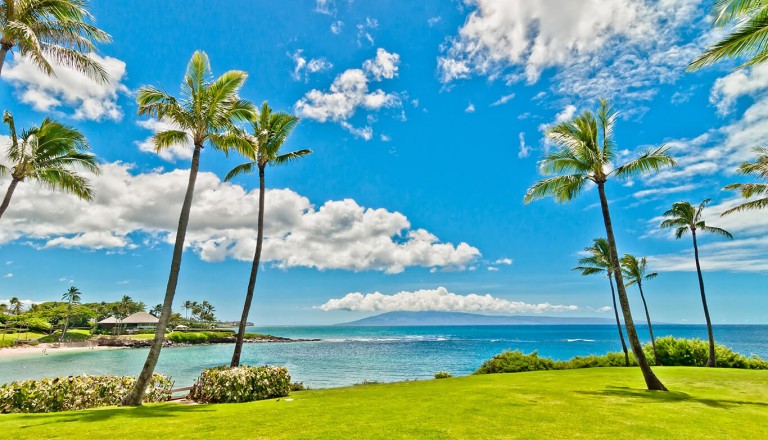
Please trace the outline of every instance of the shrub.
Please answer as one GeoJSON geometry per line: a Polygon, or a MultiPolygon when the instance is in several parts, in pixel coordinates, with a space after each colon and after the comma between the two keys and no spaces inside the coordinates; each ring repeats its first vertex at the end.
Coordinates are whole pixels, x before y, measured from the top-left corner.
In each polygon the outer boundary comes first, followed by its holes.
{"type": "MultiPolygon", "coordinates": [[[[677,339],[671,336],[656,338],[656,349],[662,365],[673,366],[705,366],[708,359],[709,351],[708,341],[697,339],[677,339]]],[[[715,344],[715,358],[717,367],[751,369],[768,369],[768,362],[755,356],[748,358],[720,344],[715,344]]],[[[645,344],[644,350],[648,359],[653,359],[653,351],[650,344],[645,344]]]]}
{"type": "MultiPolygon", "coordinates": [[[[80,330],[68,330],[65,336],[64,341],[68,342],[81,341],[87,340],[91,337],[89,332],[80,330]]],[[[61,335],[61,331],[57,330],[51,335],[40,338],[38,341],[44,343],[55,343],[60,341],[61,335]]]]}
{"type": "Polygon", "coordinates": [[[437,379],[451,378],[452,376],[449,372],[443,371],[439,371],[434,374],[434,378],[437,379]]]}
{"type": "Polygon", "coordinates": [[[209,403],[238,403],[287,396],[291,385],[290,376],[284,367],[268,366],[255,367],[251,366],[244,366],[236,367],[222,366],[204,370],[192,388],[190,398],[198,402],[209,403]]]}
{"type": "Polygon", "coordinates": [[[362,380],[364,381],[353,384],[353,386],[361,386],[378,384],[380,383],[379,381],[369,380],[362,380]]]}
{"type": "Polygon", "coordinates": [[[292,382],[289,387],[291,392],[298,391],[303,391],[309,389],[309,388],[304,385],[303,382],[292,382]]]}
{"type": "Polygon", "coordinates": [[[167,338],[176,343],[201,344],[210,342],[214,340],[225,338],[229,338],[233,337],[230,333],[202,331],[204,332],[183,332],[175,331],[168,334],[167,338]]]}
{"type": "Polygon", "coordinates": [[[542,358],[538,357],[537,350],[529,354],[525,354],[518,350],[513,351],[506,351],[485,362],[474,374],[506,373],[555,369],[555,362],[548,358],[542,358]]]}
{"type": "Polygon", "coordinates": [[[20,323],[27,327],[30,331],[42,333],[48,333],[54,327],[47,320],[40,318],[26,318],[20,323]]]}
{"type": "MultiPolygon", "coordinates": [[[[135,377],[129,376],[84,376],[67,377],[50,379],[17,381],[0,386],[0,413],[11,413],[15,412],[30,413],[52,412],[85,409],[103,406],[118,405],[120,401],[132,388],[135,382],[135,377]]],[[[151,380],[144,398],[144,402],[158,402],[170,400],[173,382],[170,378],[155,373],[151,380]]]]}

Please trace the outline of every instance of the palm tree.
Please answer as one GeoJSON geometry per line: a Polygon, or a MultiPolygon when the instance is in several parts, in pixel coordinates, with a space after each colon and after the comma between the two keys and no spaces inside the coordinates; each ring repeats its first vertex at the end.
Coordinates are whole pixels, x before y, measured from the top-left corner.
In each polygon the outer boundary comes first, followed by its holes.
{"type": "Polygon", "coordinates": [[[624,254],[620,262],[622,267],[623,274],[628,281],[626,287],[637,284],[643,304],[647,322],[656,365],[661,365],[660,359],[656,350],[655,339],[653,332],[651,319],[650,318],[646,300],[644,296],[643,285],[643,280],[648,280],[657,277],[659,273],[652,273],[646,274],[647,259],[644,257],[639,260],[631,254],[624,254]]]}
{"type": "Polygon", "coordinates": [[[152,315],[156,317],[160,316],[160,315],[162,308],[162,304],[158,304],[152,308],[149,313],[152,315]]]}
{"type": "Polygon", "coordinates": [[[188,319],[188,312],[192,309],[193,305],[193,302],[190,300],[185,300],[182,306],[182,308],[185,312],[185,319],[188,319]]]}
{"type": "Polygon", "coordinates": [[[215,321],[215,314],[214,316],[215,307],[206,300],[204,300],[200,305],[200,311],[199,315],[201,320],[206,322],[210,324],[211,322],[215,321]]]}
{"type": "Polygon", "coordinates": [[[72,310],[72,306],[80,304],[80,297],[81,293],[75,286],[71,286],[66,293],[62,296],[62,300],[67,301],[68,305],[64,328],[63,329],[62,334],[60,338],[60,342],[64,340],[68,328],[69,322],[69,318],[72,310]]]}
{"type": "Polygon", "coordinates": [[[190,311],[191,309],[191,320],[195,320],[199,319],[195,317],[197,317],[201,314],[203,310],[201,304],[196,301],[192,301],[190,311]]]}
{"type": "Polygon", "coordinates": [[[696,70],[724,59],[730,59],[740,57],[745,57],[749,59],[738,68],[759,64],[768,60],[768,39],[766,39],[766,30],[768,26],[768,0],[717,0],[713,8],[715,19],[713,25],[718,28],[733,27],[733,31],[711,46],[701,55],[688,66],[688,70],[696,70]]]}
{"type": "Polygon", "coordinates": [[[264,218],[265,192],[265,170],[267,166],[273,166],[282,165],[310,154],[312,150],[304,149],[281,154],[281,148],[289,135],[299,121],[297,117],[281,112],[273,113],[271,108],[264,101],[259,113],[251,122],[252,135],[242,135],[246,142],[239,145],[238,150],[249,161],[234,168],[225,176],[225,182],[241,174],[250,174],[257,170],[259,175],[259,207],[257,223],[257,241],[246,296],[231,364],[232,367],[239,366],[246,324],[253,298],[255,285],[262,251],[264,218]]]}
{"type": "Polygon", "coordinates": [[[0,314],[2,314],[4,315],[8,313],[8,305],[3,303],[4,304],[0,304],[0,314]]]}
{"type": "Polygon", "coordinates": [[[141,87],[137,94],[140,115],[148,115],[172,124],[175,128],[155,133],[153,140],[158,151],[176,144],[191,142],[194,148],[187,187],[179,219],[168,282],[157,329],[146,361],[133,389],[121,402],[125,405],[140,405],[160,354],[175,294],[180,269],[185,238],[199,165],[201,151],[205,145],[226,152],[234,143],[239,142],[234,122],[250,120],[254,112],[253,104],[241,99],[238,94],[247,77],[246,72],[231,70],[213,80],[208,57],[203,51],[196,51],[188,64],[182,87],[182,98],[178,99],[155,87],[147,86],[141,87]]]}
{"type": "Polygon", "coordinates": [[[732,240],[733,236],[727,231],[718,227],[708,226],[702,218],[702,212],[705,206],[709,203],[710,199],[706,199],[699,204],[698,208],[693,206],[691,203],[683,201],[674,203],[671,209],[662,214],[666,219],[660,225],[661,228],[675,228],[675,238],[679,239],[688,232],[692,234],[693,241],[695,262],[697,271],[702,303],[706,320],[709,342],[709,357],[706,365],[714,368],[716,363],[715,354],[714,337],[705,293],[704,284],[699,258],[699,254],[697,240],[697,231],[705,232],[726,237],[732,240]]]}
{"type": "Polygon", "coordinates": [[[741,196],[746,199],[750,198],[757,195],[766,197],[760,198],[743,203],[722,213],[723,216],[739,211],[768,208],[768,148],[755,147],[756,160],[753,162],[746,162],[741,164],[738,168],[739,172],[745,175],[754,174],[759,179],[766,181],[766,183],[732,184],[728,185],[723,189],[735,191],[739,191],[741,196]]]}
{"type": "Polygon", "coordinates": [[[96,50],[94,43],[105,43],[110,41],[110,35],[88,22],[95,20],[86,8],[87,4],[86,0],[2,0],[0,7],[0,73],[7,53],[15,47],[19,55],[27,57],[48,75],[55,75],[50,60],[73,68],[100,82],[107,82],[109,78],[107,73],[101,65],[88,55],[96,50]]]}
{"type": "Polygon", "coordinates": [[[0,176],[10,173],[11,181],[0,207],[0,218],[5,213],[16,187],[19,183],[29,179],[52,190],[58,190],[71,193],[84,200],[92,200],[93,191],[86,179],[75,172],[79,169],[89,171],[95,174],[99,174],[99,168],[94,155],[86,152],[90,148],[84,135],[74,128],[61,124],[46,117],[39,126],[33,126],[21,132],[21,137],[17,136],[13,115],[6,111],[3,120],[9,126],[11,141],[7,154],[9,161],[13,164],[12,169],[0,164],[0,176]]]}
{"type": "Polygon", "coordinates": [[[599,274],[606,274],[608,280],[611,288],[614,312],[623,352],[625,356],[625,365],[629,366],[630,364],[627,347],[624,338],[620,319],[619,317],[615,291],[613,283],[611,266],[610,261],[610,250],[608,242],[605,238],[597,238],[593,240],[593,245],[584,249],[589,255],[584,257],[579,260],[580,265],[572,270],[579,270],[583,276],[599,274]]]}
{"type": "Polygon", "coordinates": [[[605,100],[600,100],[600,107],[595,115],[588,110],[569,121],[560,123],[548,129],[546,135],[559,149],[545,156],[542,163],[542,172],[547,175],[556,174],[556,176],[543,179],[534,184],[528,191],[524,199],[525,203],[548,196],[553,196],[557,202],[567,202],[572,200],[584,190],[590,182],[597,186],[610,254],[610,261],[630,345],[642,372],[648,388],[654,390],[667,390],[651,369],[644,354],[636,332],[621,271],[605,189],[605,184],[611,177],[624,178],[646,172],[657,171],[663,167],[674,165],[675,161],[667,153],[667,147],[661,147],[645,152],[633,161],[617,167],[612,167],[616,152],[612,137],[613,126],[617,115],[605,100]]]}
{"type": "Polygon", "coordinates": [[[12,297],[9,301],[11,313],[15,315],[20,315],[23,309],[23,305],[20,300],[16,297],[12,297]]]}

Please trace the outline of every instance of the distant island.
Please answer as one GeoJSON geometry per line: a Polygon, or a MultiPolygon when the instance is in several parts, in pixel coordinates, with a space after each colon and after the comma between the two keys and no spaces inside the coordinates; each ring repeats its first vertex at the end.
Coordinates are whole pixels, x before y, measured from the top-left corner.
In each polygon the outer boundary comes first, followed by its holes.
{"type": "Polygon", "coordinates": [[[401,311],[399,312],[389,312],[346,323],[335,324],[339,326],[453,326],[476,325],[581,325],[598,324],[602,325],[615,324],[614,320],[609,318],[530,316],[509,316],[489,315],[455,312],[425,311],[417,312],[401,311]]]}

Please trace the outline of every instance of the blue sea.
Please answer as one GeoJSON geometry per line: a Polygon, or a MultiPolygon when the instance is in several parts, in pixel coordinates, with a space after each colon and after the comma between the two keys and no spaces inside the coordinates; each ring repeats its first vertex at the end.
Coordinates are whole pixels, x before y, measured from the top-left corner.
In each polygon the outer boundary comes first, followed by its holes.
{"type": "MultiPolygon", "coordinates": [[[[252,365],[279,365],[287,367],[293,379],[314,389],[350,385],[364,381],[389,382],[431,378],[436,371],[447,371],[455,375],[466,375],[477,369],[484,361],[505,350],[538,351],[539,355],[564,360],[579,355],[601,354],[621,350],[615,325],[517,325],[511,326],[355,327],[324,326],[310,327],[253,327],[246,331],[276,335],[296,339],[322,339],[315,342],[245,344],[241,363],[252,365]]],[[[52,349],[48,355],[26,355],[0,359],[0,384],[14,380],[85,374],[135,375],[139,372],[149,349],[115,349],[57,353],[52,349]]],[[[232,343],[164,348],[155,371],[173,377],[177,386],[190,386],[203,369],[229,363],[233,347],[232,343]]],[[[768,359],[768,325],[725,325],[714,327],[716,341],[748,356],[752,354],[768,359]]],[[[653,327],[657,337],[669,335],[677,337],[706,339],[706,326],[660,324],[653,327]]],[[[643,342],[648,342],[647,327],[638,326],[638,332],[643,342]]]]}

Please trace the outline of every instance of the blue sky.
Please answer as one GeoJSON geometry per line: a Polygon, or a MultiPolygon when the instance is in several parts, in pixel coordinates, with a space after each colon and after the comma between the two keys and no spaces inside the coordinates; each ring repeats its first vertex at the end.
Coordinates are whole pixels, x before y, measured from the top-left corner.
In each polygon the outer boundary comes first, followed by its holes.
{"type": "MultiPolygon", "coordinates": [[[[584,278],[572,271],[581,250],[604,231],[594,189],[567,206],[548,200],[524,206],[521,197],[538,176],[537,160],[549,147],[542,138],[547,125],[595,106],[597,96],[611,99],[621,114],[614,137],[625,159],[651,146],[668,144],[680,165],[655,176],[614,183],[608,189],[620,252],[649,257],[650,270],[661,273],[645,287],[653,319],[673,323],[703,323],[689,237],[678,241],[657,228],[659,216],[675,201],[713,199],[706,217],[735,234],[735,241],[702,236],[700,250],[714,323],[767,323],[768,225],[761,211],[721,219],[718,213],[738,202],[732,193],[720,191],[726,183],[744,180],[733,171],[768,134],[768,66],[734,73],[728,62],[696,73],[685,73],[685,67],[716,35],[708,28],[707,1],[671,0],[660,3],[640,0],[585,1],[576,8],[569,0],[510,2],[496,0],[424,2],[298,1],[287,7],[273,2],[229,1],[226,8],[211,8],[209,2],[92,1],[96,23],[114,38],[98,52],[114,81],[100,86],[62,68],[56,78],[46,78],[18,56],[8,59],[0,80],[0,99],[24,127],[49,115],[83,129],[105,170],[94,182],[98,197],[89,204],[24,183],[14,196],[0,229],[0,299],[16,296],[31,301],[56,300],[73,283],[88,301],[116,300],[125,294],[151,305],[161,302],[170,263],[172,236],[178,217],[191,151],[180,147],[157,156],[146,141],[163,122],[136,116],[135,90],[148,83],[176,93],[187,62],[196,49],[208,52],[215,76],[233,68],[250,74],[241,96],[302,117],[285,149],[311,148],[315,153],[291,166],[267,170],[267,240],[251,320],[260,324],[311,324],[344,322],[382,311],[419,308],[506,313],[609,317],[610,294],[605,278],[584,278]]],[[[176,300],[211,300],[220,318],[235,319],[242,305],[255,237],[257,179],[245,177],[225,185],[220,178],[242,159],[205,150],[176,300]]],[[[637,291],[629,288],[636,318],[642,317],[637,291]]]]}

